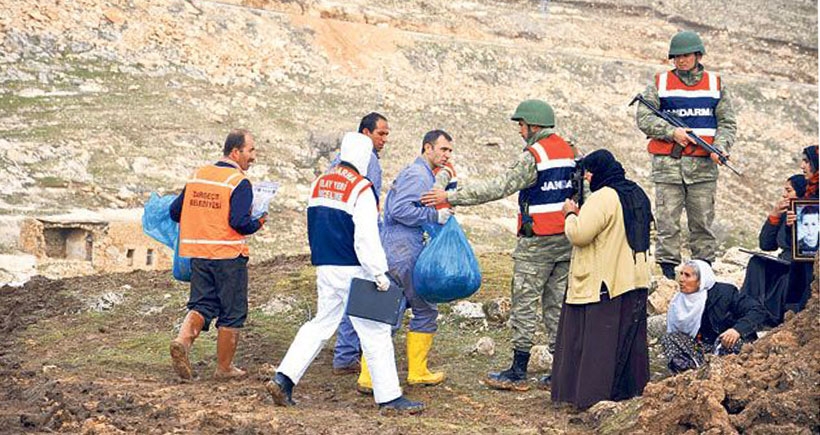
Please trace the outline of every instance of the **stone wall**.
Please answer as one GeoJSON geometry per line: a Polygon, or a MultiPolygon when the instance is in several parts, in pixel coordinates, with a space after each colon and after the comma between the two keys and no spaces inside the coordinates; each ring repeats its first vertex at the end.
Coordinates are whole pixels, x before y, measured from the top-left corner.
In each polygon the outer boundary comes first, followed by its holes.
{"type": "Polygon", "coordinates": [[[26,219],[20,226],[19,246],[25,252],[35,256],[39,262],[53,262],[63,260],[67,262],[89,262],[96,272],[122,272],[134,270],[159,270],[172,268],[173,251],[143,234],[140,221],[81,222],[71,221],[62,222],[33,219],[26,219]]]}

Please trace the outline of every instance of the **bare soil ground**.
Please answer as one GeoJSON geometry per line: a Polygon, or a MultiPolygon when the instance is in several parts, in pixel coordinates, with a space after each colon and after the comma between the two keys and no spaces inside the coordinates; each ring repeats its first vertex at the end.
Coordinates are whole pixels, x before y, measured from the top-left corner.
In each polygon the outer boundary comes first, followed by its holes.
{"type": "MultiPolygon", "coordinates": [[[[431,359],[431,366],[447,371],[448,381],[439,388],[405,388],[410,397],[427,402],[429,409],[422,417],[380,417],[372,400],[355,392],[355,376],[333,376],[329,348],[321,353],[295,391],[298,407],[286,409],[275,407],[262,388],[301,325],[315,308],[314,274],[305,257],[280,258],[250,267],[251,313],[238,349],[237,363],[250,371],[248,380],[223,384],[209,379],[215,364],[214,333],[203,333],[195,346],[192,357],[198,378],[191,382],[180,382],[172,372],[167,347],[184,312],[187,287],[173,280],[168,272],[140,272],[49,281],[38,277],[20,288],[5,287],[0,290],[0,312],[7,313],[0,324],[0,380],[0,432],[165,433],[371,433],[506,433],[577,432],[592,429],[576,417],[577,412],[555,408],[549,403],[548,392],[536,390],[522,394],[505,394],[488,389],[479,382],[488,372],[509,364],[508,328],[479,321],[459,319],[449,314],[449,307],[443,305],[441,328],[431,359]],[[500,347],[493,357],[476,356],[468,352],[479,336],[492,336],[500,347]],[[264,315],[264,306],[273,300],[286,301],[291,310],[277,315],[264,315]],[[118,300],[110,294],[121,294],[122,303],[98,312],[102,300],[118,300]]],[[[511,262],[508,255],[487,255],[482,260],[485,265],[485,285],[475,299],[479,301],[507,294],[511,262]]],[[[395,337],[400,378],[406,375],[404,333],[395,337]]]]}
{"type": "MultiPolygon", "coordinates": [[[[167,347],[184,313],[187,286],[173,280],[168,272],[139,272],[51,281],[37,277],[21,288],[2,287],[0,293],[0,390],[0,432],[159,433],[486,433],[642,432],[647,433],[819,433],[820,336],[816,295],[809,308],[736,356],[714,361],[708,369],[650,383],[643,398],[616,404],[605,404],[584,412],[550,404],[548,392],[538,390],[517,394],[492,391],[480,383],[487,372],[510,364],[509,331],[504,325],[455,317],[447,305],[441,306],[441,322],[430,364],[448,374],[446,384],[433,388],[404,388],[409,397],[425,401],[429,408],[421,417],[381,417],[371,399],[354,392],[355,377],[332,375],[330,349],[322,351],[294,393],[299,406],[286,409],[275,407],[262,388],[289,345],[299,325],[310,317],[315,307],[314,277],[306,257],[282,257],[250,267],[251,313],[238,350],[237,363],[250,371],[248,379],[226,384],[209,379],[215,364],[215,334],[204,332],[195,345],[192,358],[199,378],[183,383],[171,371],[167,347]],[[470,353],[470,349],[480,336],[490,336],[497,342],[497,352],[491,358],[470,353]],[[288,307],[274,315],[271,306],[288,307]]],[[[485,286],[472,299],[479,302],[507,295],[511,268],[509,254],[488,254],[481,257],[485,286]]],[[[400,378],[407,374],[403,333],[395,337],[400,378]]]]}

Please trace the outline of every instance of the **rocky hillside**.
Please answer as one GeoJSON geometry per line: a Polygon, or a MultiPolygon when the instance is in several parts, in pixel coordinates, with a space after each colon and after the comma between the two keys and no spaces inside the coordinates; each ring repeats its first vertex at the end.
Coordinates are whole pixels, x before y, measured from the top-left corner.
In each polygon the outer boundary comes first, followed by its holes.
{"type": "MultiPolygon", "coordinates": [[[[362,114],[377,109],[390,119],[392,131],[383,159],[386,183],[416,155],[424,131],[442,127],[455,135],[457,165],[464,181],[497,173],[521,148],[509,116],[519,100],[536,97],[550,101],[557,111],[558,131],[585,151],[607,146],[626,164],[629,175],[651,191],[645,140],[635,126],[629,102],[655,72],[668,68],[665,58],[669,38],[681,28],[699,30],[707,46],[706,66],[720,72],[735,97],[740,128],[732,159],[747,176],[741,178],[724,171],[720,181],[716,226],[724,245],[752,244],[760,221],[785,178],[796,171],[798,150],[817,141],[817,3],[805,0],[747,1],[732,8],[705,0],[649,2],[635,0],[573,1],[425,1],[229,0],[83,0],[72,2],[34,0],[8,3],[0,20],[0,211],[4,223],[0,235],[6,253],[13,250],[14,224],[20,216],[48,214],[78,209],[141,207],[150,191],[176,192],[194,168],[217,157],[227,130],[240,125],[253,130],[261,147],[258,163],[251,171],[252,178],[279,180],[284,186],[276,201],[273,223],[254,239],[261,257],[305,250],[303,212],[308,184],[327,164],[343,131],[354,129],[362,114]]],[[[513,198],[458,212],[476,244],[489,251],[510,247],[515,208],[513,198]]]]}

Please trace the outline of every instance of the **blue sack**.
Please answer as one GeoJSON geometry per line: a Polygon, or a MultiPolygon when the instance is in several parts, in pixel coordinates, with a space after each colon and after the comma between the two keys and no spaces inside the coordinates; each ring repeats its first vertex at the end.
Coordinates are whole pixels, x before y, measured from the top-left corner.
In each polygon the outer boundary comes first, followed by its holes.
{"type": "Polygon", "coordinates": [[[144,207],[144,213],[142,219],[142,224],[144,233],[152,238],[174,250],[174,257],[173,272],[175,279],[182,281],[190,281],[191,269],[190,262],[190,258],[184,257],[179,257],[178,251],[179,225],[171,219],[169,210],[172,202],[176,199],[177,195],[166,195],[161,197],[153,192],[144,207]]]}
{"type": "Polygon", "coordinates": [[[179,257],[179,244],[178,239],[174,250],[173,273],[174,278],[180,281],[186,282],[190,282],[191,278],[191,258],[187,257],[179,257]]]}
{"type": "Polygon", "coordinates": [[[479,289],[481,284],[481,273],[476,257],[464,233],[455,218],[451,217],[444,226],[421,253],[414,268],[413,281],[416,293],[427,302],[434,303],[440,303],[449,302],[469,297],[479,289]]]}

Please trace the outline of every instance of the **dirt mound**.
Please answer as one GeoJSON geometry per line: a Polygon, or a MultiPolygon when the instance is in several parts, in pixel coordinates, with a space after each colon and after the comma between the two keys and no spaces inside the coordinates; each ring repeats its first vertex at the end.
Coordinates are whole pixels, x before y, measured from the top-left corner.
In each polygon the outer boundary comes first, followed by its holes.
{"type": "MultiPolygon", "coordinates": [[[[702,369],[685,373],[647,386],[634,425],[629,431],[648,433],[688,433],[693,430],[699,433],[820,433],[820,357],[820,298],[817,280],[812,284],[812,296],[806,309],[797,315],[788,315],[785,323],[754,343],[745,346],[740,354],[721,358],[715,357],[702,369]]],[[[815,262],[815,275],[818,266],[815,262]]]]}

